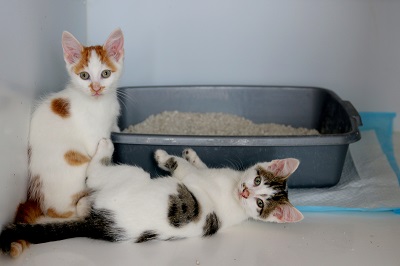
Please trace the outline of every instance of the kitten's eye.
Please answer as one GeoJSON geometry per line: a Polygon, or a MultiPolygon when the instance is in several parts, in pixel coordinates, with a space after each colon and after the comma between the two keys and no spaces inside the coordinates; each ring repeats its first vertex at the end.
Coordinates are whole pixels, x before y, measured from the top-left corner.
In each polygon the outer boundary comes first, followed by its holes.
{"type": "Polygon", "coordinates": [[[261,183],[261,178],[262,177],[258,176],[256,177],[255,177],[254,181],[254,185],[257,186],[259,186],[261,183]]]}
{"type": "Polygon", "coordinates": [[[264,203],[263,200],[262,200],[258,198],[257,199],[257,206],[262,209],[264,207],[264,203]]]}
{"type": "Polygon", "coordinates": [[[83,80],[88,80],[90,76],[88,72],[81,72],[80,74],[80,78],[83,80]]]}
{"type": "Polygon", "coordinates": [[[106,78],[110,77],[111,73],[111,71],[109,70],[103,70],[101,74],[102,78],[106,78]]]}

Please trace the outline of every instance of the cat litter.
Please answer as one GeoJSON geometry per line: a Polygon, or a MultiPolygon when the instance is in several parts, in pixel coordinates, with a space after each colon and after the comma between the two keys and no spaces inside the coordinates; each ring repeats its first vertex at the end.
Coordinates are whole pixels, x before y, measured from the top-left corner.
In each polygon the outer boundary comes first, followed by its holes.
{"type": "Polygon", "coordinates": [[[289,188],[332,187],[339,182],[349,145],[361,139],[358,126],[361,126],[361,119],[357,111],[350,102],[343,100],[329,89],[309,87],[245,86],[160,86],[158,87],[129,87],[119,88],[121,111],[118,127],[125,129],[132,125],[140,124],[150,117],[155,120],[162,116],[161,126],[152,133],[116,133],[112,133],[115,150],[113,157],[116,163],[139,165],[153,176],[166,174],[157,167],[153,155],[155,149],[163,149],[172,154],[180,155],[182,150],[189,147],[193,148],[209,167],[231,167],[237,169],[243,169],[257,162],[292,157],[301,160],[300,166],[288,182],[289,188]],[[279,135],[268,134],[262,135],[255,129],[251,129],[246,119],[255,124],[278,124],[298,128],[316,129],[320,134],[303,135],[299,133],[279,135]],[[232,116],[241,121],[239,125],[230,124],[219,127],[226,131],[213,132],[211,123],[214,119],[218,125],[231,120],[232,116]],[[194,113],[213,117],[178,118],[181,113],[194,113]],[[191,124],[186,129],[178,127],[178,119],[181,124],[191,124]],[[195,129],[198,124],[200,128],[195,129]],[[187,130],[197,130],[192,132],[187,130]]]}
{"type": "Polygon", "coordinates": [[[314,129],[299,128],[295,128],[289,125],[283,125],[271,123],[256,124],[249,120],[239,116],[223,113],[201,113],[170,111],[166,111],[159,114],[152,115],[142,122],[135,125],[131,125],[123,131],[124,133],[147,134],[184,135],[205,135],[228,136],[263,136],[286,135],[319,135],[318,131],[314,129]]]}

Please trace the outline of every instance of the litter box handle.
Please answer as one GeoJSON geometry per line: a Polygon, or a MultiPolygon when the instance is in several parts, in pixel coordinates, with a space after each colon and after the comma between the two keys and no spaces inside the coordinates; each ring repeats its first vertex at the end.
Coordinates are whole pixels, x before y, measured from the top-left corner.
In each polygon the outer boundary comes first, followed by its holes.
{"type": "Polygon", "coordinates": [[[351,117],[356,121],[357,125],[358,126],[362,126],[362,120],[360,115],[356,109],[355,108],[350,101],[343,101],[343,105],[346,111],[349,115],[351,117]]]}

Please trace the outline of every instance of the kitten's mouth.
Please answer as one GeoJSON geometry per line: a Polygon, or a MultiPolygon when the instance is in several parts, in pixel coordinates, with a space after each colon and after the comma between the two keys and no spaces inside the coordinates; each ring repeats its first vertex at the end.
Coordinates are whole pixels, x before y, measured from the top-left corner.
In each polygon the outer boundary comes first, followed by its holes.
{"type": "Polygon", "coordinates": [[[247,199],[249,197],[250,193],[246,186],[245,186],[242,191],[239,191],[239,196],[244,198],[247,199]]]}
{"type": "Polygon", "coordinates": [[[105,86],[100,86],[100,84],[96,83],[91,83],[89,86],[90,90],[92,94],[92,96],[98,97],[102,95],[105,88],[105,86]]]}
{"type": "Polygon", "coordinates": [[[95,92],[91,94],[93,95],[91,96],[98,97],[104,95],[100,92],[95,92]]]}

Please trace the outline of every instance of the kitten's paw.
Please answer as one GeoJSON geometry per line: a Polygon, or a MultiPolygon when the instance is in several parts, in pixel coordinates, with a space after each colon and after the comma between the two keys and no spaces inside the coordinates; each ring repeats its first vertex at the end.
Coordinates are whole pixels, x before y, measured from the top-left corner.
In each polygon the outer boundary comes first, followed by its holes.
{"type": "Polygon", "coordinates": [[[206,166],[201,160],[197,154],[193,149],[189,148],[185,149],[184,149],[182,153],[182,157],[187,161],[194,166],[198,168],[207,168],[206,166]]]}
{"type": "Polygon", "coordinates": [[[198,159],[197,153],[192,149],[190,148],[186,148],[188,149],[184,149],[182,153],[182,157],[187,161],[191,163],[191,164],[195,164],[196,159],[198,159]]]}
{"type": "Polygon", "coordinates": [[[27,248],[29,244],[25,241],[23,240],[19,240],[19,241],[11,243],[11,246],[9,254],[12,258],[18,258],[22,253],[27,248]]]}
{"type": "Polygon", "coordinates": [[[90,207],[91,207],[90,201],[88,198],[88,196],[84,196],[86,197],[82,197],[78,202],[76,206],[76,213],[78,218],[82,218],[87,217],[90,211],[90,207]]]}
{"type": "Polygon", "coordinates": [[[166,152],[164,150],[158,149],[159,150],[156,150],[154,157],[157,162],[159,167],[164,170],[172,172],[176,169],[178,164],[174,157],[170,155],[166,152]]]}
{"type": "Polygon", "coordinates": [[[154,156],[155,159],[158,164],[161,164],[165,162],[170,156],[166,151],[159,149],[155,151],[154,156]]]}
{"type": "Polygon", "coordinates": [[[105,158],[111,158],[114,151],[114,147],[112,142],[111,139],[108,139],[104,138],[99,141],[96,152],[94,156],[94,158],[96,158],[102,160],[105,158]]]}

